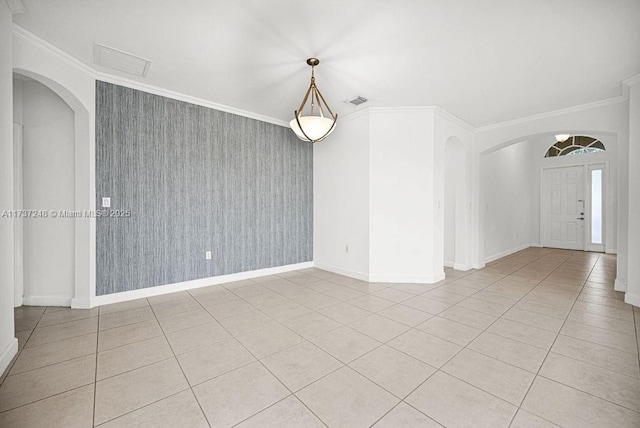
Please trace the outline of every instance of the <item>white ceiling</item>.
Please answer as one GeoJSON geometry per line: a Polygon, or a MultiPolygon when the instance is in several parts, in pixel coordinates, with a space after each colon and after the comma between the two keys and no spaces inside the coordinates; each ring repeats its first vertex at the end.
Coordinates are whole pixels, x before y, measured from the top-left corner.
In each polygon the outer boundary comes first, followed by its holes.
{"type": "Polygon", "coordinates": [[[374,106],[419,106],[438,105],[476,127],[609,98],[621,95],[621,81],[640,72],[640,0],[226,0],[23,0],[29,12],[13,16],[15,22],[94,68],[92,43],[96,42],[152,60],[147,77],[121,76],[221,104],[288,121],[299,104],[308,84],[310,70],[304,60],[313,55],[322,61],[316,72],[317,83],[332,108],[343,116],[358,109],[343,102],[357,94],[369,98],[374,106]]]}

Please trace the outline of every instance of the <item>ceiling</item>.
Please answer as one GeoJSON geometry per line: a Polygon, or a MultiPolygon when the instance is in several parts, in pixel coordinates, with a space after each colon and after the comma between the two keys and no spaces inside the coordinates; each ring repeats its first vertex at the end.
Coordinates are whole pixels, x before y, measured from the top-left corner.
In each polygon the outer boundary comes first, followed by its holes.
{"type": "Polygon", "coordinates": [[[304,60],[314,55],[322,60],[316,71],[317,83],[331,107],[343,116],[365,106],[439,106],[477,127],[622,95],[621,81],[640,72],[640,0],[391,0],[233,0],[24,0],[28,13],[14,15],[15,22],[90,66],[105,72],[93,63],[94,41],[153,61],[145,79],[118,72],[114,74],[206,100],[282,120],[290,120],[307,87],[311,72],[304,60]],[[357,108],[344,102],[359,94],[372,101],[357,108]]]}

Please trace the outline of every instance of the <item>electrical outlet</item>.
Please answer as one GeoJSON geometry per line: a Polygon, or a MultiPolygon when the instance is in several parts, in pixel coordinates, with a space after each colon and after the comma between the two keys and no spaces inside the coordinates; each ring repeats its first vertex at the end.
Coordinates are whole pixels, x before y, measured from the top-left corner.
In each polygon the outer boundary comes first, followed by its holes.
{"type": "Polygon", "coordinates": [[[105,208],[110,208],[110,197],[103,197],[102,200],[102,207],[105,208]]]}
{"type": "Polygon", "coordinates": [[[212,252],[210,251],[206,251],[205,256],[206,260],[211,260],[212,258],[212,252]]]}

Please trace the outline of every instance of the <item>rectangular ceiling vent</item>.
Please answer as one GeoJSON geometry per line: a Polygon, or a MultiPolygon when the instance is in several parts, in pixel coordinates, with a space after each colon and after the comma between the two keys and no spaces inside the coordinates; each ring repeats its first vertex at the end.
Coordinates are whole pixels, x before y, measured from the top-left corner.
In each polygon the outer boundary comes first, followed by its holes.
{"type": "Polygon", "coordinates": [[[368,101],[369,100],[361,96],[356,96],[356,97],[347,101],[349,103],[357,106],[358,105],[362,104],[368,101]]]}
{"type": "Polygon", "coordinates": [[[94,43],[94,60],[95,64],[118,71],[142,77],[146,77],[148,71],[151,65],[151,61],[119,50],[96,43],[94,43]]]}

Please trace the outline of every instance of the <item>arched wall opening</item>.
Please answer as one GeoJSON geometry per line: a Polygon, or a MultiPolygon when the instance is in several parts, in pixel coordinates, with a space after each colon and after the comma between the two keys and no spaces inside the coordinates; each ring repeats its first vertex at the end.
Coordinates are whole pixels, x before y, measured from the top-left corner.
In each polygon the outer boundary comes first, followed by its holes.
{"type": "Polygon", "coordinates": [[[15,305],[79,306],[88,307],[90,291],[90,218],[85,217],[84,210],[91,208],[88,179],[90,134],[89,111],[71,92],[53,80],[32,71],[15,68],[14,75],[19,83],[18,99],[14,99],[14,145],[20,145],[19,150],[14,150],[14,200],[16,209],[35,210],[39,217],[15,222],[16,282],[15,305]]]}
{"type": "Polygon", "coordinates": [[[617,249],[618,175],[618,137],[616,132],[584,129],[553,129],[549,131],[526,135],[497,144],[479,153],[480,224],[485,262],[489,262],[528,247],[542,245],[542,174],[546,169],[582,165],[587,173],[591,165],[603,165],[606,176],[605,206],[607,214],[605,222],[606,235],[605,251],[615,253],[617,249]],[[585,135],[600,139],[608,150],[601,152],[567,156],[545,158],[546,151],[556,142],[556,134],[585,135]]]}
{"type": "Polygon", "coordinates": [[[444,219],[444,265],[459,270],[467,270],[471,269],[470,252],[471,245],[469,229],[470,225],[470,200],[468,180],[469,176],[467,161],[468,155],[464,144],[456,137],[450,137],[445,140],[444,149],[444,205],[443,209],[444,219]]]}

